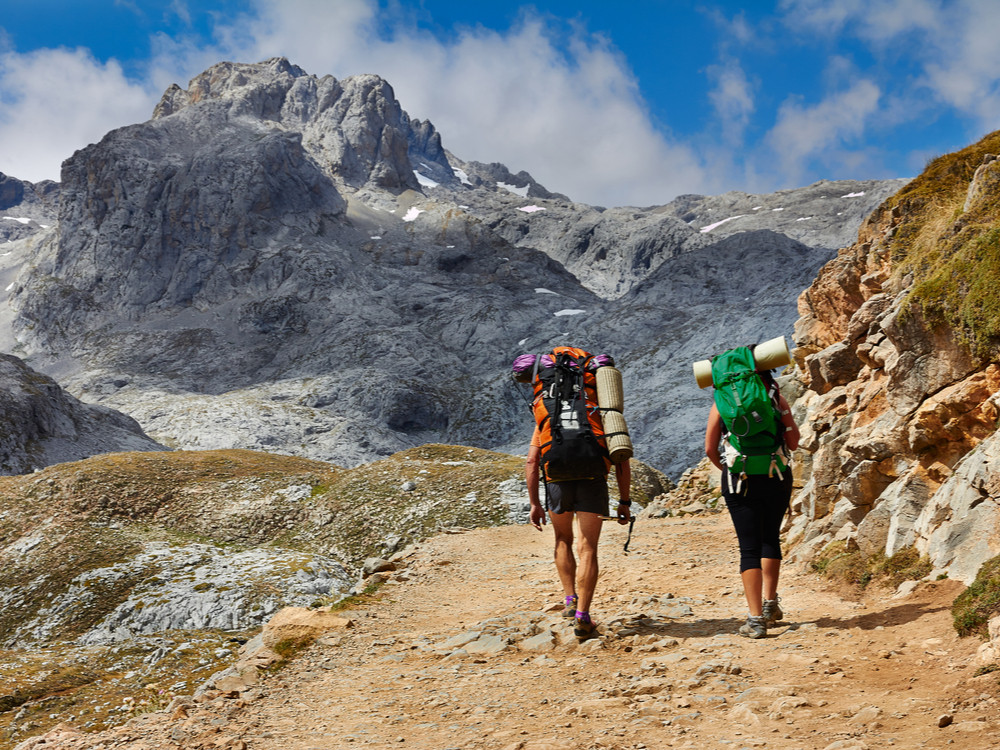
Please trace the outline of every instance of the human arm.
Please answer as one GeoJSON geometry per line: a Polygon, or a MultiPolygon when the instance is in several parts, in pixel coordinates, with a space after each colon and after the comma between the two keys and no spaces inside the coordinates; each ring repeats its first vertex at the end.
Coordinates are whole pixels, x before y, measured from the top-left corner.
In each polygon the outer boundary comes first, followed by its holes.
{"type": "Polygon", "coordinates": [[[705,436],[705,453],[713,465],[721,471],[724,468],[719,449],[722,432],[722,422],[721,417],[715,404],[713,404],[710,411],[707,424],[705,436]]]}
{"type": "Polygon", "coordinates": [[[615,476],[619,494],[620,502],[617,509],[618,523],[623,524],[628,523],[631,515],[631,511],[630,507],[631,469],[630,461],[627,460],[615,465],[615,476]]]}
{"type": "Polygon", "coordinates": [[[800,432],[793,418],[789,404],[783,395],[779,399],[779,405],[781,421],[785,428],[783,435],[785,443],[789,450],[793,451],[798,448],[800,437],[800,432]]]}
{"type": "Polygon", "coordinates": [[[539,464],[541,449],[537,446],[532,444],[529,448],[525,471],[530,507],[529,522],[540,531],[546,522],[546,515],[539,498],[539,481],[540,475],[539,464]]]}

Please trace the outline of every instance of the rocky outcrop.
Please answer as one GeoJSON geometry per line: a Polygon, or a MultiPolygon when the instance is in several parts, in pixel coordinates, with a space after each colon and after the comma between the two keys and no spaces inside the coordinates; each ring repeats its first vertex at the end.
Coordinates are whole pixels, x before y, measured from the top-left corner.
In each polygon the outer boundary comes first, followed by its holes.
{"type": "Polygon", "coordinates": [[[36,184],[28,182],[0,173],[0,246],[29,237],[55,224],[57,219],[59,188],[58,184],[48,180],[36,184]]]}
{"type": "Polygon", "coordinates": [[[890,554],[910,545],[929,557],[936,570],[969,584],[982,562],[1000,552],[1000,488],[996,484],[1000,373],[989,331],[973,317],[956,319],[949,304],[949,283],[967,291],[980,276],[991,273],[990,259],[941,272],[940,266],[994,230],[998,194],[990,182],[995,158],[989,155],[1000,137],[994,134],[975,146],[938,160],[919,178],[885,204],[862,226],[857,242],[828,263],[798,301],[801,315],[795,329],[797,369],[806,390],[795,406],[803,432],[802,446],[808,453],[805,488],[796,501],[802,513],[791,526],[791,536],[798,541],[795,556],[803,560],[834,538],[856,543],[864,554],[890,554]]]}
{"type": "Polygon", "coordinates": [[[779,191],[769,194],[751,194],[734,191],[717,196],[681,195],[665,207],[670,213],[702,231],[716,237],[763,229],[775,231],[809,246],[834,251],[854,243],[857,235],[857,229],[882,202],[905,185],[909,179],[890,180],[832,181],[823,180],[803,188],[779,191]]]}
{"type": "Polygon", "coordinates": [[[167,449],[145,435],[136,420],[103,406],[85,404],[68,394],[50,378],[32,370],[16,357],[0,353],[0,474],[23,474],[56,463],[78,460],[96,454],[130,450],[155,451],[167,449]]]}

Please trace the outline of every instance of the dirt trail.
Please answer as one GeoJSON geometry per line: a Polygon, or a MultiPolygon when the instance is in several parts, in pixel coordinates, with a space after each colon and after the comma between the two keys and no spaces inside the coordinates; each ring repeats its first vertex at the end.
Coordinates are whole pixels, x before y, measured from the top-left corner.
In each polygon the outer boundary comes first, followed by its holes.
{"type": "Polygon", "coordinates": [[[405,582],[388,584],[380,606],[353,613],[357,625],[345,635],[324,640],[268,685],[266,697],[248,704],[240,733],[251,748],[280,750],[341,747],[500,748],[603,748],[718,747],[821,748],[942,747],[955,743],[979,748],[1000,747],[997,675],[973,678],[976,641],[955,637],[948,608],[959,587],[952,582],[925,583],[905,599],[883,592],[857,604],[828,591],[814,575],[786,568],[781,590],[786,620],[759,642],[732,635],[746,613],[737,577],[735,541],[727,515],[642,521],[638,525],[630,553],[622,554],[623,529],[607,526],[601,547],[602,571],[593,611],[607,635],[579,646],[572,638],[548,651],[526,651],[524,638],[500,653],[465,654],[452,648],[427,649],[463,632],[489,630],[491,618],[507,617],[509,623],[559,624],[558,612],[537,613],[562,599],[551,561],[551,532],[516,526],[435,537],[414,557],[405,582]],[[950,726],[938,727],[944,714],[954,715],[950,726]],[[673,616],[657,616],[666,605],[673,616]]]}
{"type": "Polygon", "coordinates": [[[207,748],[265,750],[395,747],[517,750],[683,748],[941,748],[954,744],[978,748],[1000,748],[997,674],[974,677],[976,639],[958,639],[951,628],[949,606],[960,586],[950,581],[922,584],[906,598],[873,592],[865,602],[845,601],[812,574],[786,566],[781,591],[786,620],[760,641],[734,635],[745,614],[736,568],[738,554],[728,516],[722,514],[673,519],[641,519],[629,553],[623,555],[624,529],[608,524],[601,545],[602,573],[592,611],[604,635],[578,645],[559,613],[561,596],[551,559],[551,529],[539,533],[527,526],[486,529],[439,536],[422,545],[392,582],[383,585],[381,601],[350,612],[354,627],[325,636],[285,668],[241,696],[208,696],[186,710],[142,717],[100,739],[77,737],[39,747],[207,748]],[[954,717],[948,726],[939,727],[943,714],[954,717]]]}

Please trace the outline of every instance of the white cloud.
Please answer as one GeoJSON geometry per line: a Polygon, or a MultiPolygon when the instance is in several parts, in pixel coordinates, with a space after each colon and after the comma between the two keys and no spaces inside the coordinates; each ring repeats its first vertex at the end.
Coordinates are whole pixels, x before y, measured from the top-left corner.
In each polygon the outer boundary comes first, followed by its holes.
{"type": "Polygon", "coordinates": [[[993,0],[844,0],[832,4],[824,0],[785,0],[780,4],[789,26],[824,34],[852,34],[880,57],[905,60],[912,73],[903,80],[881,82],[885,86],[891,84],[900,90],[893,98],[902,102],[914,112],[924,112],[929,100],[976,119],[981,130],[995,130],[1000,119],[1000,46],[996,39],[996,29],[1000,27],[1000,4],[993,0]]]}
{"type": "Polygon", "coordinates": [[[120,66],[114,61],[102,65],[85,50],[51,49],[24,54],[0,51],[0,170],[14,177],[36,182],[46,179],[59,179],[60,163],[75,150],[100,140],[110,129],[148,119],[158,96],[142,85],[127,80],[120,66]]]}
{"type": "Polygon", "coordinates": [[[840,0],[833,2],[826,0],[782,0],[778,7],[786,13],[786,24],[793,29],[802,28],[826,35],[842,33],[847,27],[852,27],[863,37],[873,41],[885,41],[912,30],[931,28],[936,22],[942,10],[940,0],[840,0]]]}
{"type": "Polygon", "coordinates": [[[849,142],[860,138],[872,117],[878,113],[881,89],[870,80],[860,80],[847,89],[835,93],[813,105],[807,106],[795,100],[786,101],[780,108],[775,126],[768,134],[767,141],[772,158],[776,159],[784,178],[804,177],[815,158],[825,162],[844,159],[844,146],[849,142]]]}
{"type": "Polygon", "coordinates": [[[431,120],[442,134],[445,146],[465,160],[502,161],[514,171],[527,170],[543,185],[582,201],[609,205],[662,203],[679,193],[710,189],[704,166],[692,148],[669,140],[651,121],[636,82],[622,56],[603,39],[577,27],[555,31],[539,16],[527,15],[507,33],[480,28],[465,28],[446,42],[420,30],[402,15],[380,7],[376,0],[257,0],[254,14],[231,17],[215,27],[216,43],[210,48],[184,38],[154,37],[154,55],[140,81],[127,80],[114,60],[104,65],[82,51],[48,50],[26,55],[5,53],[0,73],[4,110],[0,117],[0,169],[23,179],[59,178],[57,164],[79,147],[99,139],[107,130],[148,118],[157,99],[171,82],[182,84],[220,60],[257,61],[282,55],[312,74],[342,77],[375,72],[390,82],[403,108],[414,118],[431,120]]]}
{"type": "Polygon", "coordinates": [[[739,62],[735,60],[729,60],[723,63],[709,67],[707,71],[708,76],[714,83],[714,88],[708,93],[721,125],[724,139],[728,146],[737,146],[742,143],[743,135],[755,109],[753,87],[739,62]]]}

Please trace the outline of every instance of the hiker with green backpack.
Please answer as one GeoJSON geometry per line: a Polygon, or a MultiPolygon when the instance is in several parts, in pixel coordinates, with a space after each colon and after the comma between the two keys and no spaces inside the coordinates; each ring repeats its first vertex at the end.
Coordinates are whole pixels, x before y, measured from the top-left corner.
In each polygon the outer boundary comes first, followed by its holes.
{"type": "Polygon", "coordinates": [[[800,435],[789,406],[770,370],[757,368],[752,347],[741,347],[722,353],[711,360],[714,402],[709,415],[705,438],[705,453],[722,474],[722,493],[735,528],[740,548],[740,573],[749,610],[748,620],[737,630],[740,635],[751,638],[765,637],[768,627],[783,618],[777,591],[781,560],[780,528],[790,503],[792,480],[790,453],[798,447],[800,435]]]}

